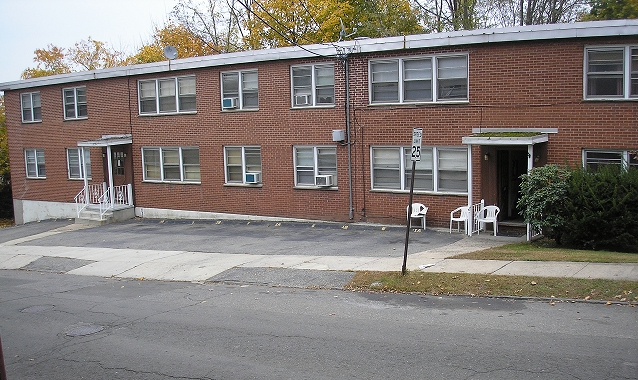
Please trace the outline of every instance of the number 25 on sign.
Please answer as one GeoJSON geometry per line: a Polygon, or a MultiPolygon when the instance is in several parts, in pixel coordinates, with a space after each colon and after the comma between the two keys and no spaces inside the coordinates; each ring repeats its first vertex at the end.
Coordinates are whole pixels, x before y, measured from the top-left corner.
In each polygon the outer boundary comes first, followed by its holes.
{"type": "Polygon", "coordinates": [[[421,152],[422,136],[422,129],[420,128],[414,128],[413,131],[413,135],[411,153],[411,160],[414,161],[420,161],[421,152]]]}

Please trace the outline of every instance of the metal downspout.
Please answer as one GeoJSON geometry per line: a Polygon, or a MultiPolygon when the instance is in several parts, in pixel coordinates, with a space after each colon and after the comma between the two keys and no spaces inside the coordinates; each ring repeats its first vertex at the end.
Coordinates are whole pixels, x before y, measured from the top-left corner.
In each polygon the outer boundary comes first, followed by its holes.
{"type": "Polygon", "coordinates": [[[346,141],[348,149],[348,164],[349,186],[349,219],[352,220],[354,219],[353,199],[352,168],[352,157],[351,134],[350,106],[349,83],[349,55],[345,53],[344,57],[345,67],[345,90],[346,94],[345,101],[346,125],[346,131],[347,139],[346,141]]]}

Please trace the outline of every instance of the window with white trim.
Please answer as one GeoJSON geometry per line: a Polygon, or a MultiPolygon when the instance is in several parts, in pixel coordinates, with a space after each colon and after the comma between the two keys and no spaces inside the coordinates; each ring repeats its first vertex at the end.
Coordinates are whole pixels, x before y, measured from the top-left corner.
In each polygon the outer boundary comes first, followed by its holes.
{"type": "Polygon", "coordinates": [[[83,87],[67,88],[63,90],[64,110],[64,117],[66,120],[73,119],[80,119],[87,118],[88,114],[87,112],[87,108],[86,87],[82,86],[83,87]]]}
{"type": "Polygon", "coordinates": [[[631,151],[629,150],[583,150],[583,160],[586,170],[595,171],[602,167],[611,165],[615,166],[619,166],[626,169],[629,167],[633,167],[638,168],[638,150],[631,151]]]}
{"type": "Polygon", "coordinates": [[[258,74],[257,70],[247,70],[245,71],[239,71],[225,72],[221,73],[222,93],[222,109],[226,110],[237,109],[258,109],[258,74]]]}
{"type": "Polygon", "coordinates": [[[337,156],[335,147],[321,146],[299,146],[293,148],[294,154],[295,176],[295,186],[316,186],[316,176],[330,176],[331,180],[332,186],[337,186],[337,156]]]}
{"type": "Polygon", "coordinates": [[[80,158],[82,154],[82,148],[67,148],[67,157],[68,179],[84,179],[84,167],[86,164],[86,168],[87,178],[89,179],[93,176],[91,175],[90,156],[90,151],[88,148],[84,150],[84,163],[80,158]]]}
{"type": "Polygon", "coordinates": [[[402,103],[468,101],[468,55],[453,55],[451,56],[434,56],[371,60],[369,64],[370,92],[370,103],[402,103]]]}
{"type": "MultiPolygon", "coordinates": [[[[421,161],[417,161],[415,167],[414,190],[447,193],[466,193],[468,188],[467,175],[467,149],[452,147],[422,147],[421,154],[421,161]]],[[[406,191],[410,189],[412,161],[410,147],[371,147],[372,176],[372,188],[376,190],[397,190],[406,191]]]]}
{"type": "Polygon", "coordinates": [[[22,120],[23,123],[36,122],[42,122],[41,105],[41,100],[39,92],[32,92],[30,93],[25,93],[21,94],[21,98],[22,120]]]}
{"type": "Polygon", "coordinates": [[[182,77],[167,78],[148,80],[141,80],[138,82],[139,104],[139,114],[185,113],[196,112],[196,82],[194,76],[182,77]]]}
{"type": "Polygon", "coordinates": [[[42,149],[25,149],[25,158],[26,174],[27,178],[46,178],[44,150],[42,149]]]}
{"type": "Polygon", "coordinates": [[[610,47],[591,47],[585,49],[585,99],[634,99],[638,98],[638,47],[634,46],[612,46],[610,47]]]}
{"type": "Polygon", "coordinates": [[[225,172],[226,176],[225,179],[226,183],[246,184],[247,183],[257,183],[261,182],[261,152],[259,146],[229,146],[225,148],[225,172]],[[247,173],[249,178],[247,179],[247,173]]]}
{"type": "Polygon", "coordinates": [[[142,151],[143,176],[145,181],[178,182],[201,183],[200,171],[199,147],[144,147],[142,151]]]}
{"type": "Polygon", "coordinates": [[[330,106],[335,104],[334,85],[334,64],[316,64],[314,65],[292,66],[291,69],[292,91],[292,107],[330,106]]]}

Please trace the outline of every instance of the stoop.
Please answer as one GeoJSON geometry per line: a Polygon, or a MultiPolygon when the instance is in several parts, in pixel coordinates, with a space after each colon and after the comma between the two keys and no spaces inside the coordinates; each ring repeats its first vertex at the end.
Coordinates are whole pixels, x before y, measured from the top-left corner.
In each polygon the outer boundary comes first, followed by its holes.
{"type": "Polygon", "coordinates": [[[132,219],[135,217],[134,206],[117,207],[107,211],[100,219],[100,211],[98,207],[93,207],[89,206],[81,211],[78,217],[75,218],[75,224],[84,224],[96,226],[103,225],[126,220],[132,219]]]}

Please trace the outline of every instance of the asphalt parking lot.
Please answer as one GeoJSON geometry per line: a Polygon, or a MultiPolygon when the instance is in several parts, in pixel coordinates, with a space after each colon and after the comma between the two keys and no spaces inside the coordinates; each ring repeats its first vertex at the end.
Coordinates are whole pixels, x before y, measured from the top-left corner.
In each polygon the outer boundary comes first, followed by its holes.
{"type": "MultiPolygon", "coordinates": [[[[158,250],[178,250],[194,252],[208,252],[232,254],[281,255],[289,254],[300,255],[385,257],[392,256],[403,257],[405,234],[405,226],[387,226],[367,224],[354,224],[298,222],[290,222],[219,220],[176,220],[134,219],[128,221],[67,232],[28,241],[20,245],[41,246],[60,246],[158,250]]],[[[425,229],[410,231],[409,254],[434,249],[456,242],[464,237],[460,234],[441,230],[425,229]]],[[[71,224],[73,220],[58,220],[33,223],[0,229],[0,243],[36,234],[71,224]]]]}

